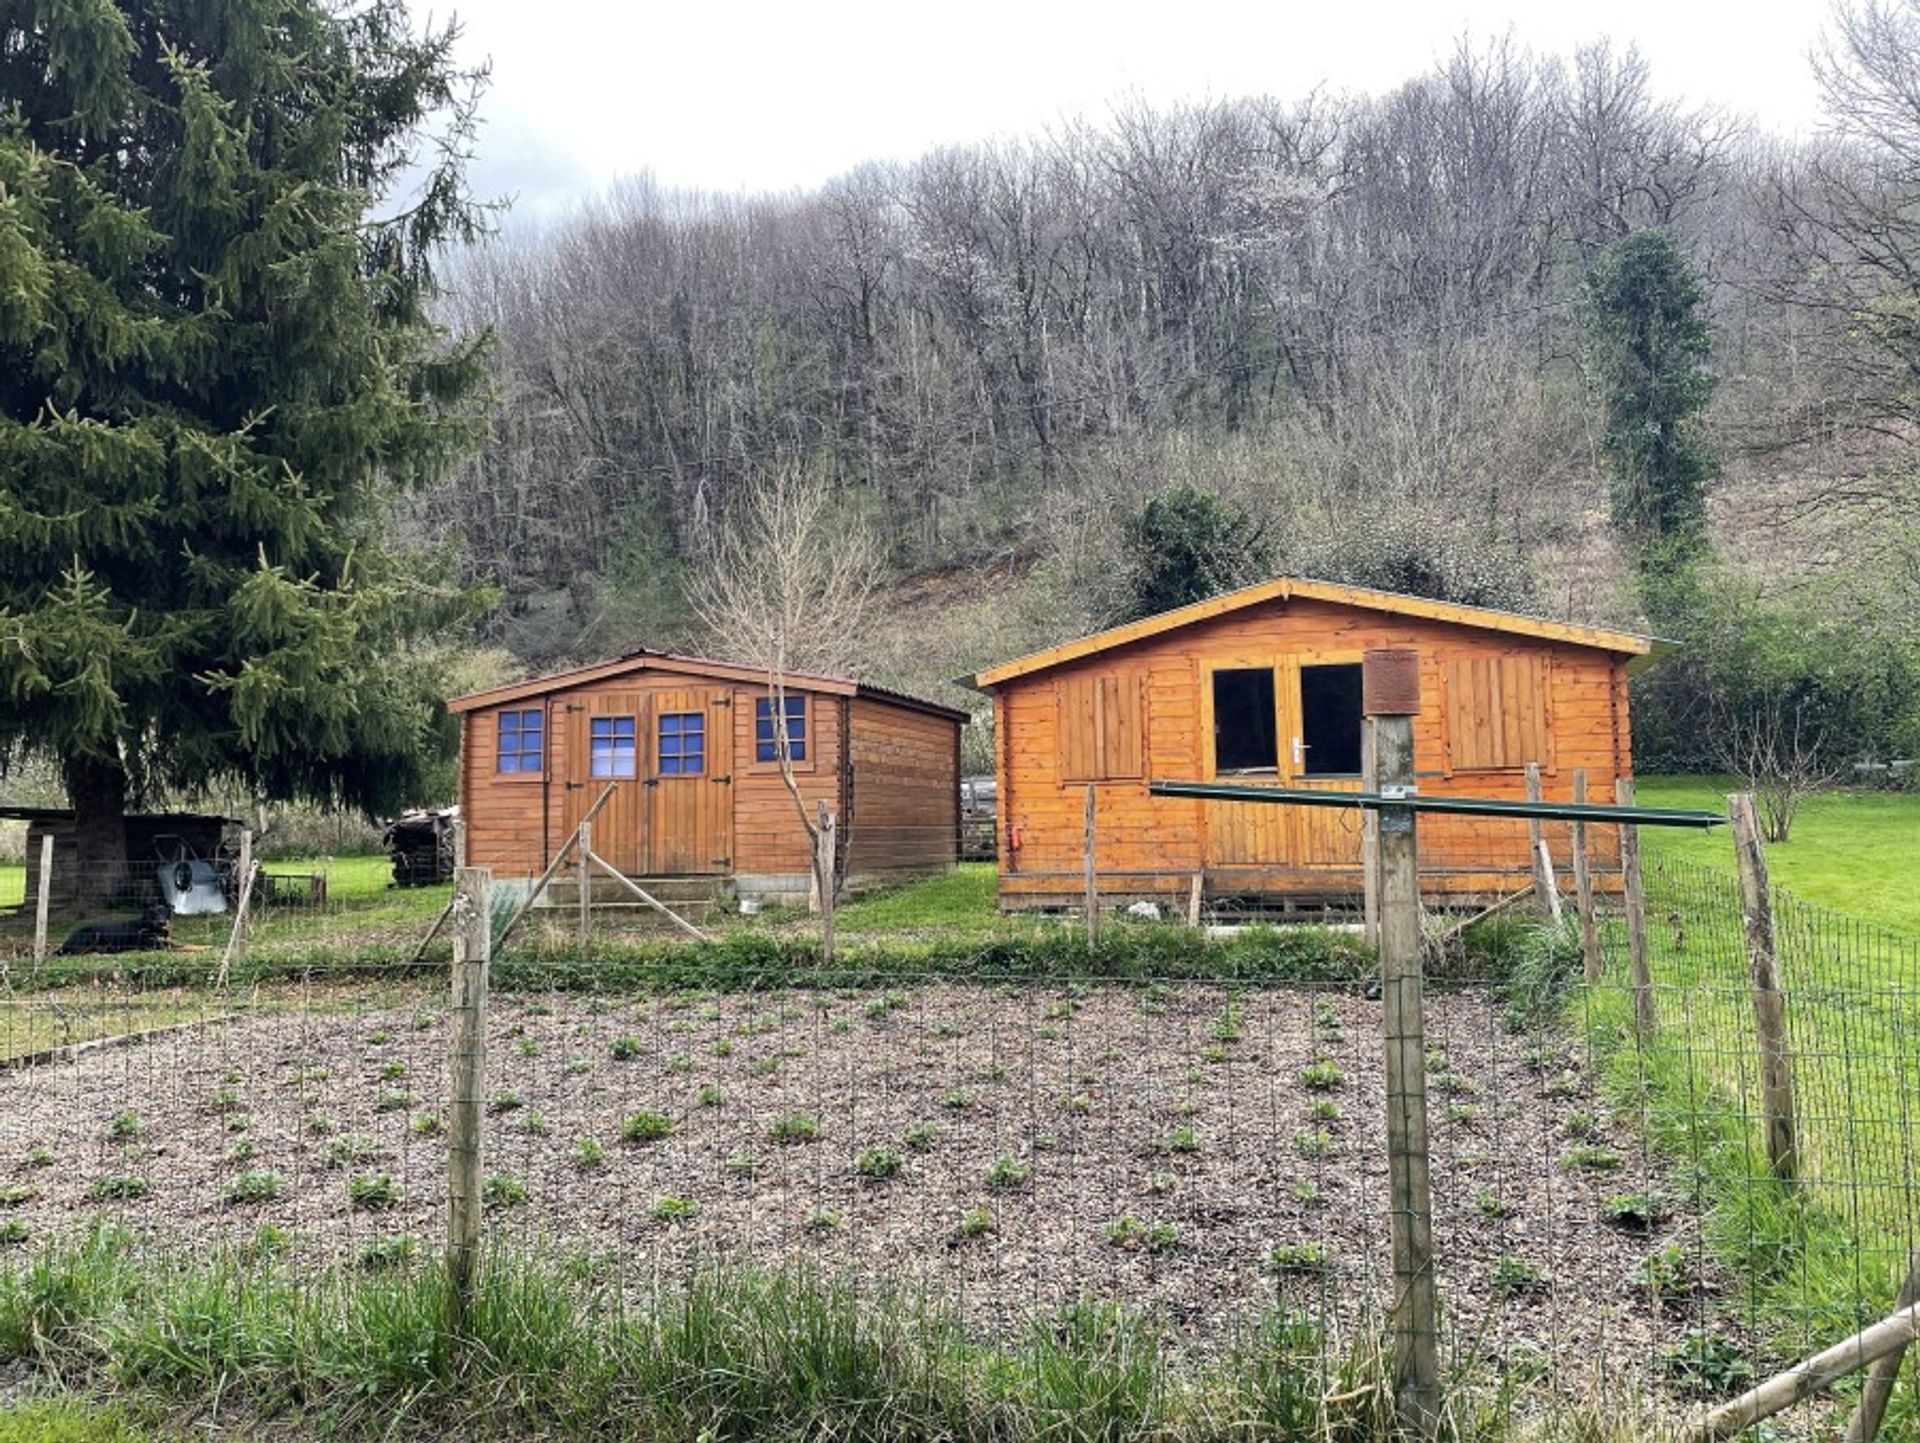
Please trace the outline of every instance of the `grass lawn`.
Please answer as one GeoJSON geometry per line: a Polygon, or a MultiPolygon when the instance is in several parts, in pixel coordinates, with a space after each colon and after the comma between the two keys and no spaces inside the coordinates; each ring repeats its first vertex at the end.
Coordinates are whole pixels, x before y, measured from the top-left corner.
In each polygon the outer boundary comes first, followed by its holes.
{"type": "Polygon", "coordinates": [[[151,1436],[125,1419],[118,1410],[65,1399],[50,1399],[10,1406],[0,1411],[0,1443],[144,1443],[151,1436]]]}
{"type": "MultiPolygon", "coordinates": [[[[1920,936],[1920,888],[1912,883],[1920,857],[1920,792],[1846,791],[1810,798],[1796,821],[1790,841],[1768,847],[1771,880],[1803,900],[1907,934],[1920,936]]],[[[1637,798],[1647,805],[1708,808],[1724,812],[1726,795],[1735,788],[1731,778],[1676,776],[1642,778],[1637,798]]],[[[1735,868],[1727,829],[1704,832],[1662,829],[1645,832],[1646,851],[1706,865],[1731,874],[1735,868]]]]}

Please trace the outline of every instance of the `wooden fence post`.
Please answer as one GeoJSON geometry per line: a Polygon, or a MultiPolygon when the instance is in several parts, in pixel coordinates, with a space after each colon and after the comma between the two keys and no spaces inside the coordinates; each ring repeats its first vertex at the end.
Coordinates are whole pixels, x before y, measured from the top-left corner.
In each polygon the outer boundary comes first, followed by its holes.
{"type": "Polygon", "coordinates": [[[1083,850],[1084,872],[1084,908],[1086,923],[1086,934],[1089,945],[1097,945],[1100,935],[1100,919],[1096,856],[1096,786],[1089,782],[1085,794],[1083,850]]]}
{"type": "MultiPolygon", "coordinates": [[[[1590,984],[1597,983],[1602,976],[1602,958],[1595,915],[1587,825],[1583,820],[1575,820],[1571,826],[1572,861],[1585,980],[1590,984]]],[[[1572,772],[1572,793],[1575,804],[1585,804],[1588,800],[1588,775],[1583,767],[1572,772]]]]}
{"type": "Polygon", "coordinates": [[[36,974],[44,965],[48,955],[48,942],[51,886],[53,874],[54,838],[50,831],[42,834],[38,867],[38,890],[36,898],[33,961],[36,974]]]}
{"type": "Polygon", "coordinates": [[[825,799],[818,802],[818,824],[816,830],[816,865],[821,901],[823,961],[830,965],[835,958],[835,916],[837,872],[837,818],[829,811],[825,799]]]}
{"type": "MultiPolygon", "coordinates": [[[[1855,1411],[1849,1422],[1843,1443],[1875,1443],[1907,1350],[1903,1347],[1875,1361],[1870,1370],[1855,1411]]],[[[1911,1258],[1909,1270],[1897,1295],[1895,1311],[1910,1310],[1920,1301],[1920,1252],[1911,1258]]]]}
{"type": "MultiPolygon", "coordinates": [[[[1620,828],[1620,850],[1631,966],[1636,1035],[1643,1042],[1652,1039],[1657,1023],[1654,1002],[1645,914],[1645,897],[1637,826],[1623,823],[1620,828]]],[[[1623,777],[1616,780],[1615,791],[1616,801],[1623,806],[1635,805],[1635,787],[1632,779],[1623,777]]]]}
{"type": "MultiPolygon", "coordinates": [[[[1376,878],[1379,849],[1379,819],[1377,811],[1368,807],[1362,814],[1361,858],[1363,889],[1363,937],[1367,946],[1378,954],[1380,943],[1379,897],[1376,878]]],[[[1378,790],[1373,733],[1375,722],[1373,717],[1362,717],[1362,791],[1374,792],[1378,790]]]]}
{"type": "Polygon", "coordinates": [[[454,908],[454,955],[452,971],[450,1066],[447,1128],[449,1181],[446,1318],[447,1332],[458,1339],[467,1332],[473,1281],[481,1240],[482,1198],[482,1099],[485,1075],[485,1019],[491,946],[490,873],[486,868],[463,868],[456,874],[454,908]]]}
{"type": "MultiPolygon", "coordinates": [[[[1541,819],[1536,816],[1528,819],[1530,862],[1536,899],[1545,913],[1558,925],[1562,915],[1560,901],[1541,819]]],[[[1527,762],[1524,771],[1527,801],[1538,803],[1543,799],[1541,770],[1538,762],[1527,762]]]]}
{"type": "MultiPolygon", "coordinates": [[[[1434,1271],[1416,814],[1409,808],[1383,808],[1379,815],[1377,874],[1390,1200],[1391,1248],[1395,1279],[1392,1315],[1396,1406],[1402,1427],[1419,1439],[1435,1437],[1441,1413],[1437,1285],[1434,1271]]],[[[1383,797],[1415,790],[1414,719],[1418,707],[1417,660],[1408,653],[1367,653],[1363,678],[1377,787],[1383,797]]]]}
{"type": "Polygon", "coordinates": [[[577,922],[579,959],[584,963],[589,954],[592,919],[592,822],[584,819],[577,828],[577,922]]]}
{"type": "Polygon", "coordinates": [[[233,963],[237,960],[244,963],[248,953],[251,901],[255,883],[255,865],[252,853],[252,831],[242,828],[240,850],[236,869],[237,879],[233,918],[227,945],[223,953],[216,985],[226,986],[233,963]]]}
{"type": "Polygon", "coordinates": [[[1729,814],[1733,830],[1761,1066],[1762,1097],[1769,1162],[1776,1176],[1791,1181],[1796,1173],[1794,1090],[1783,995],[1778,983],[1776,943],[1768,871],[1762,834],[1752,793],[1730,795],[1729,814]]]}

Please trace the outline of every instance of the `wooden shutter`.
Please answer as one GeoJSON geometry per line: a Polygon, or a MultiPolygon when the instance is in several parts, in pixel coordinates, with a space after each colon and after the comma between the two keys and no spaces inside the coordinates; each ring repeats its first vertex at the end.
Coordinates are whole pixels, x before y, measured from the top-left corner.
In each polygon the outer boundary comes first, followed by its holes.
{"type": "Polygon", "coordinates": [[[1092,674],[1066,678],[1057,683],[1061,781],[1068,782],[1136,779],[1144,776],[1144,677],[1126,674],[1092,674]]]}
{"type": "Polygon", "coordinates": [[[1449,769],[1460,771],[1520,770],[1530,761],[1552,769],[1548,658],[1523,655],[1471,655],[1449,658],[1445,665],[1446,715],[1449,769]]]}

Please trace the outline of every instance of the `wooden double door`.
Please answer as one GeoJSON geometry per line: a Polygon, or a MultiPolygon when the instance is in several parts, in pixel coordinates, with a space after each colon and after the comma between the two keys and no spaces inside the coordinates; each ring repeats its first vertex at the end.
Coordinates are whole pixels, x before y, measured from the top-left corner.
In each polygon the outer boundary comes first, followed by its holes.
{"type": "MultiPolygon", "coordinates": [[[[1304,654],[1213,660],[1201,672],[1206,776],[1224,783],[1358,792],[1362,788],[1363,723],[1361,713],[1359,656],[1304,654]]],[[[1207,804],[1207,866],[1341,872],[1361,866],[1361,813],[1359,809],[1252,803],[1207,804]]]]}
{"type": "Polygon", "coordinates": [[[563,819],[569,834],[608,786],[615,790],[593,820],[593,850],[621,871],[637,876],[724,874],[732,871],[734,794],[731,695],[727,688],[690,687],[601,693],[567,704],[563,819]]]}

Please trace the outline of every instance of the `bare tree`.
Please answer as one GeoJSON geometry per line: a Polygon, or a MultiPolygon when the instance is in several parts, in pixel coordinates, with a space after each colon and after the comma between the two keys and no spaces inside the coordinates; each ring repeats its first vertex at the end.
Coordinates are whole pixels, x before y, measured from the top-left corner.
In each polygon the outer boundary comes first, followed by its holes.
{"type": "Polygon", "coordinates": [[[874,617],[878,589],[885,573],[883,552],[864,523],[837,500],[829,481],[816,472],[787,466],[771,471],[731,514],[709,520],[702,527],[700,560],[689,581],[689,599],[714,652],[766,671],[776,762],[810,845],[814,883],[819,896],[837,895],[840,880],[834,860],[821,857],[819,828],[796,778],[786,701],[789,679],[797,672],[849,674],[861,658],[863,638],[874,617]]]}
{"type": "Polygon", "coordinates": [[[1786,843],[1800,808],[1809,797],[1831,787],[1839,775],[1827,754],[1824,732],[1807,724],[1801,708],[1776,691],[1741,706],[1718,702],[1712,707],[1713,752],[1721,766],[1754,793],[1761,811],[1767,842],[1786,843]]]}

